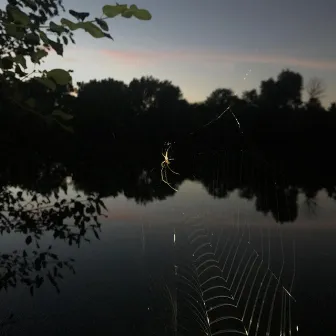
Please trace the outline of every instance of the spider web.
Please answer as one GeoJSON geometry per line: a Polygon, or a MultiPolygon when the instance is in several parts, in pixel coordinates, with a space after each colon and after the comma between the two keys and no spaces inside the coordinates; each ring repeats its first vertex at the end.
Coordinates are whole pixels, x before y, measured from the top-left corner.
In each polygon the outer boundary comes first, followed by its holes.
{"type": "MultiPolygon", "coordinates": [[[[295,252],[295,240],[291,239],[287,247],[283,240],[283,229],[280,225],[266,226],[252,224],[247,216],[244,220],[243,210],[239,207],[234,211],[235,217],[233,222],[228,218],[218,221],[213,213],[198,215],[196,217],[188,216],[186,221],[174,226],[172,241],[175,256],[173,269],[174,281],[164,287],[169,302],[171,314],[167,323],[172,323],[173,335],[219,335],[223,334],[244,335],[297,335],[297,323],[295,317],[295,305],[296,301],[293,291],[296,267],[295,252]]],[[[248,160],[245,152],[241,151],[240,171],[234,164],[230,164],[230,156],[226,151],[219,153],[219,165],[213,173],[213,184],[207,187],[215,199],[222,195],[227,183],[238,178],[241,186],[247,174],[252,181],[263,181],[256,176],[264,176],[264,200],[276,204],[275,218],[280,218],[277,182],[270,167],[261,162],[259,166],[253,166],[248,160]]]]}
{"type": "Polygon", "coordinates": [[[275,273],[271,266],[272,251],[270,238],[261,230],[260,248],[256,249],[251,243],[246,228],[240,228],[236,223],[232,229],[222,227],[219,234],[205,226],[202,220],[191,224],[188,229],[190,233],[183,233],[187,236],[189,255],[189,265],[185,260],[177,266],[178,272],[176,272],[178,301],[183,308],[179,310],[185,313],[180,318],[180,324],[184,329],[193,331],[189,334],[208,335],[216,335],[228,333],[246,335],[273,335],[280,332],[280,335],[291,335],[294,331],[294,326],[292,312],[292,306],[295,301],[291,291],[294,275],[289,283],[282,277],[285,264],[283,255],[280,272],[275,273]],[[195,328],[196,321],[198,326],[198,333],[195,328]]]}

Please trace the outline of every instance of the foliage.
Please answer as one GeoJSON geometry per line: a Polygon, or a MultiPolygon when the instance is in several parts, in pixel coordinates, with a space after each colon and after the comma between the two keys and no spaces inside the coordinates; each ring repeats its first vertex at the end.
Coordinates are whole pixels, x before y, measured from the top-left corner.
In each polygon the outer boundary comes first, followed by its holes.
{"type": "MultiPolygon", "coordinates": [[[[64,47],[70,42],[75,43],[73,31],[83,30],[95,38],[104,38],[113,39],[109,32],[109,27],[106,19],[113,18],[119,16],[126,18],[134,17],[140,20],[151,20],[151,15],[147,10],[139,8],[135,5],[106,5],[102,8],[103,16],[90,20],[86,20],[91,13],[78,12],[72,9],[68,11],[77,21],[72,21],[63,17],[58,24],[52,20],[55,16],[59,15],[60,9],[65,10],[61,0],[41,0],[37,1],[25,0],[9,0],[5,10],[0,10],[0,43],[2,47],[0,54],[0,88],[3,99],[8,99],[14,104],[41,117],[42,113],[35,108],[37,97],[31,97],[23,99],[20,89],[20,83],[33,74],[41,74],[35,79],[41,84],[45,86],[51,91],[55,91],[58,86],[72,85],[71,72],[63,69],[54,69],[47,71],[36,70],[36,66],[41,64],[48,55],[50,50],[54,50],[58,55],[63,56],[64,47]],[[28,61],[33,63],[34,69],[30,74],[28,71],[28,61]]],[[[56,108],[51,114],[52,119],[57,116],[68,121],[72,117],[65,115],[67,113],[56,108]]]]}
{"type": "Polygon", "coordinates": [[[309,100],[316,100],[320,101],[323,97],[325,93],[326,89],[326,87],[322,79],[321,79],[317,77],[314,77],[310,79],[309,80],[305,87],[308,94],[309,100]]]}
{"type": "Polygon", "coordinates": [[[30,287],[31,294],[44,283],[45,277],[59,291],[57,279],[64,279],[60,270],[64,267],[74,272],[73,259],[61,260],[52,250],[52,245],[45,249],[41,247],[39,241],[47,232],[51,232],[54,239],[61,239],[70,245],[75,244],[79,247],[83,241],[90,241],[86,236],[90,230],[98,240],[101,225],[99,219],[105,206],[97,195],[89,195],[83,198],[79,195],[74,198],[59,198],[59,192],[53,192],[57,202],[52,202],[49,197],[33,192],[23,193],[22,191],[14,192],[4,187],[0,193],[0,235],[13,232],[24,234],[27,248],[20,251],[16,250],[11,253],[0,254],[0,290],[15,287],[19,282],[30,287]],[[31,249],[30,245],[35,245],[35,249],[31,249]],[[73,220],[73,224],[68,223],[73,220]]]}

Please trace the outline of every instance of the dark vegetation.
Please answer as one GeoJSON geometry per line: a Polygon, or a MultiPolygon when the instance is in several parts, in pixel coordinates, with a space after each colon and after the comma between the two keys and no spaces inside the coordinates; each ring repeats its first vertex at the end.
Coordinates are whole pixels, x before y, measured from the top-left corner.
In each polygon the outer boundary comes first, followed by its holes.
{"type": "Polygon", "coordinates": [[[242,196],[251,199],[256,196],[256,208],[265,213],[272,212],[275,219],[282,222],[295,220],[297,213],[297,194],[303,192],[309,201],[314,199],[320,189],[326,189],[330,197],[335,197],[335,162],[332,153],[336,135],[336,112],[335,103],[325,110],[320,101],[321,92],[307,88],[311,98],[306,102],[302,102],[303,79],[300,74],[284,69],[275,80],[271,79],[262,82],[259,90],[245,91],[240,99],[229,89],[215,89],[203,103],[191,104],[184,99],[181,90],[170,82],[148,77],[133,80],[129,85],[111,78],[99,81],[93,80],[86,83],[78,83],[78,97],[71,95],[73,87],[58,87],[54,93],[38,83],[33,79],[21,85],[28,96],[38,97],[39,108],[47,116],[55,102],[64,112],[73,114],[73,118],[63,122],[63,127],[25,112],[3,100],[1,107],[1,138],[3,161],[1,172],[2,186],[12,185],[31,190],[47,195],[58,189],[66,176],[72,176],[77,189],[89,193],[96,193],[102,197],[115,196],[121,193],[142,203],[165,198],[176,192],[161,180],[161,164],[168,142],[173,143],[168,153],[169,158],[174,158],[173,167],[180,175],[168,174],[170,184],[176,188],[186,179],[201,181],[212,196],[225,198],[232,190],[240,189],[242,196]],[[216,181],[224,187],[214,189],[213,181],[218,169],[222,171],[216,181]],[[271,189],[277,182],[277,193],[265,189],[265,178],[271,189]],[[231,173],[220,168],[230,159],[231,173]]]}
{"type": "MultiPolygon", "coordinates": [[[[35,79],[25,81],[14,77],[23,71],[19,66],[12,74],[2,57],[8,50],[22,57],[36,53],[37,44],[21,38],[8,37],[8,33],[0,30],[1,55],[0,96],[0,139],[2,158],[0,170],[0,234],[23,233],[27,248],[0,254],[0,290],[23,284],[27,286],[32,294],[47,280],[59,291],[59,282],[67,270],[74,272],[73,259],[61,259],[50,246],[39,246],[44,233],[48,233],[70,245],[80,245],[92,237],[99,238],[100,220],[105,208],[102,198],[122,194],[143,204],[157,199],[162,200],[174,194],[174,189],[162,181],[161,169],[162,153],[174,158],[173,167],[180,175],[168,173],[170,184],[177,189],[185,179],[199,181],[214,198],[224,198],[237,188],[243,198],[254,199],[257,211],[271,214],[280,223],[296,220],[298,211],[297,202],[298,194],[303,193],[312,205],[319,190],[325,189],[331,198],[336,198],[335,161],[332,153],[336,135],[336,103],[325,109],[320,102],[324,90],[318,80],[311,80],[307,88],[309,100],[302,102],[303,80],[300,74],[287,70],[282,71],[276,80],[270,79],[262,82],[259,89],[246,92],[239,98],[229,89],[216,89],[203,103],[193,104],[184,100],[181,90],[170,82],[148,77],[133,80],[129,85],[112,79],[78,84],[78,98],[71,95],[75,88],[71,85],[55,86],[55,90],[48,89],[35,79]],[[60,194],[69,190],[65,179],[69,176],[73,178],[75,190],[80,194],[71,198],[60,194]],[[15,103],[31,99],[32,110],[39,110],[37,114],[15,103]],[[55,106],[62,121],[55,120],[55,106]],[[13,186],[20,189],[12,191],[13,186]]],[[[39,15],[34,14],[35,30],[57,14],[57,10],[62,1],[38,2],[39,15]]],[[[60,56],[64,47],[58,42],[48,41],[60,56]]],[[[11,0],[10,4],[14,6],[18,3],[35,7],[34,3],[24,0],[19,1],[11,0]]],[[[80,20],[85,19],[88,13],[77,13],[80,20]]],[[[14,35],[23,33],[26,28],[21,27],[14,35]]],[[[1,12],[2,23],[9,18],[1,12]]],[[[9,321],[1,321],[1,327],[9,321]]]]}

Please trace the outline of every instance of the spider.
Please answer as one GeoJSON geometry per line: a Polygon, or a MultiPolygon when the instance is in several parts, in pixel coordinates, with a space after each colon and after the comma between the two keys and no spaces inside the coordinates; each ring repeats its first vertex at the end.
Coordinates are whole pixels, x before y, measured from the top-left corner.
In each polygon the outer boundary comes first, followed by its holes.
{"type": "Polygon", "coordinates": [[[176,191],[178,190],[171,186],[167,179],[167,168],[173,173],[177,175],[179,175],[180,174],[176,172],[171,169],[169,165],[170,165],[171,161],[175,160],[174,159],[170,159],[168,155],[168,154],[170,147],[171,146],[169,146],[164,154],[163,152],[162,155],[164,157],[164,161],[162,161],[161,166],[161,177],[162,181],[168,185],[171,188],[176,191]]]}

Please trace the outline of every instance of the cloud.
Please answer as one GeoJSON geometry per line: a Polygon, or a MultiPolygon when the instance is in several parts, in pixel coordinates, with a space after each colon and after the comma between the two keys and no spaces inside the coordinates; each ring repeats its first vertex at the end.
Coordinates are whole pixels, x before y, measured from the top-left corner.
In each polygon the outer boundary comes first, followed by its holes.
{"type": "Polygon", "coordinates": [[[170,50],[166,51],[158,50],[128,50],[123,51],[119,50],[100,50],[99,53],[111,60],[132,65],[151,65],[155,63],[175,61],[182,62],[206,62],[243,63],[266,64],[270,64],[284,66],[294,66],[311,69],[326,70],[336,70],[336,61],[331,61],[316,59],[301,57],[303,58],[289,56],[289,55],[254,53],[232,52],[210,51],[199,50],[201,51],[183,50],[170,50]]]}

